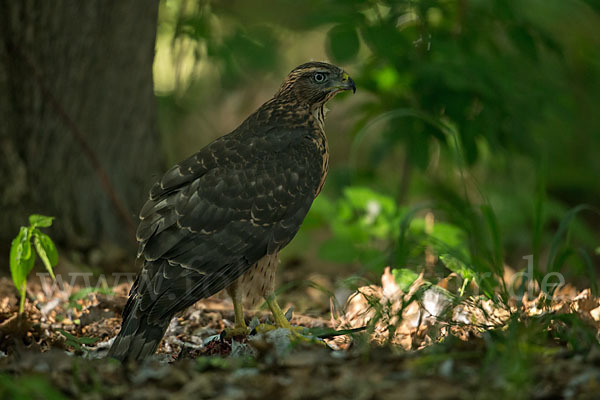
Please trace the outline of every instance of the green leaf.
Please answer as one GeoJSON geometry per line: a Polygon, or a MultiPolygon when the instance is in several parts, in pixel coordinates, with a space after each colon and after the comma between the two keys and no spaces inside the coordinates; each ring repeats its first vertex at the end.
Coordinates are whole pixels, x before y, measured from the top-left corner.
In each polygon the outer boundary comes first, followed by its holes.
{"type": "Polygon", "coordinates": [[[366,326],[361,327],[350,329],[345,329],[337,330],[333,328],[321,327],[307,328],[307,332],[309,333],[309,336],[317,337],[322,339],[326,339],[331,338],[342,335],[349,335],[367,330],[366,326]]]}
{"type": "Polygon", "coordinates": [[[439,257],[440,259],[448,269],[454,272],[463,278],[463,279],[474,280],[476,279],[477,275],[467,264],[458,258],[450,254],[446,253],[444,254],[440,254],[439,257]]]}
{"type": "Polygon", "coordinates": [[[35,214],[33,214],[29,216],[29,222],[32,228],[39,227],[50,227],[54,218],[55,217],[51,217],[35,214]]]}
{"type": "Polygon", "coordinates": [[[396,269],[392,270],[392,273],[396,282],[402,291],[406,293],[410,287],[418,277],[418,275],[416,272],[406,268],[396,269]]]}
{"type": "Polygon", "coordinates": [[[27,237],[27,228],[21,227],[20,231],[11,244],[10,255],[10,265],[11,275],[14,283],[17,288],[20,288],[20,283],[22,283],[20,278],[20,272],[23,247],[22,240],[27,237]]]}
{"type": "Polygon", "coordinates": [[[77,337],[70,333],[62,329],[58,329],[58,330],[67,340],[71,340],[76,342],[78,340],[77,337]]]}
{"type": "Polygon", "coordinates": [[[54,280],[55,278],[52,268],[57,265],[58,259],[58,253],[56,248],[53,242],[48,235],[43,233],[37,229],[34,229],[33,234],[34,244],[38,253],[50,275],[54,280]]]}
{"type": "Polygon", "coordinates": [[[77,340],[79,343],[87,345],[92,345],[98,341],[100,340],[100,338],[88,337],[81,337],[77,338],[77,340]]]}
{"type": "Polygon", "coordinates": [[[35,259],[35,254],[31,248],[31,244],[29,240],[29,228],[25,227],[21,227],[20,231],[16,238],[12,241],[10,253],[10,269],[13,282],[17,288],[21,292],[27,277],[34,265],[35,259]]]}
{"type": "Polygon", "coordinates": [[[66,338],[65,343],[67,345],[73,347],[77,350],[83,350],[82,345],[92,345],[97,342],[101,338],[85,337],[77,337],[70,333],[62,329],[57,330],[66,338]]]}

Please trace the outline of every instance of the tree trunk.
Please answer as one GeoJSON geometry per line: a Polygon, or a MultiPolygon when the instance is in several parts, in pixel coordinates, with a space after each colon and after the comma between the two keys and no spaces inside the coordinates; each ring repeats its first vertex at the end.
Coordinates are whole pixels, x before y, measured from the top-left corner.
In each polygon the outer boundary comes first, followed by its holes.
{"type": "Polygon", "coordinates": [[[79,247],[95,246],[103,240],[122,246],[135,243],[132,231],[138,211],[146,197],[148,188],[162,166],[157,129],[152,74],[158,7],[158,2],[143,0],[54,0],[50,1],[0,0],[0,243],[7,244],[16,235],[19,225],[27,224],[28,214],[39,213],[57,217],[50,234],[65,245],[79,247]]]}

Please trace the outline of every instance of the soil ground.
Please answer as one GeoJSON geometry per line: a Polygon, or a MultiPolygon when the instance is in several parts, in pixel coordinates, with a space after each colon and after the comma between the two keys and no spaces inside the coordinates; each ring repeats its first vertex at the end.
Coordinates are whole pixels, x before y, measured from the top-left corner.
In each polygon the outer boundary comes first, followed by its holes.
{"type": "MultiPolygon", "coordinates": [[[[382,285],[365,287],[350,300],[342,310],[317,316],[294,313],[291,324],[312,328],[355,328],[372,322],[367,331],[325,339],[326,346],[306,341],[289,341],[289,333],[277,330],[231,341],[220,338],[220,332],[233,324],[232,304],[225,296],[202,300],[173,320],[156,356],[142,363],[121,363],[104,357],[111,339],[118,331],[129,285],[124,283],[111,290],[93,290],[67,286],[55,291],[40,283],[29,284],[25,313],[19,317],[17,293],[8,277],[0,279],[0,398],[23,399],[31,398],[50,399],[76,398],[89,399],[157,399],[176,398],[255,399],[275,398],[288,399],[462,399],[532,398],[537,399],[584,398],[595,399],[600,391],[600,350],[595,337],[591,338],[593,345],[585,347],[585,333],[598,327],[599,300],[586,291],[543,312],[536,313],[532,301],[529,314],[522,314],[518,324],[511,324],[501,310],[492,309],[484,318],[473,310],[466,312],[473,324],[427,323],[431,316],[418,307],[405,307],[402,322],[384,318],[373,310],[372,300],[392,311],[407,294],[390,295],[384,276],[382,285]],[[580,337],[563,340],[556,334],[572,327],[562,315],[580,316],[586,327],[580,337]],[[478,318],[498,323],[485,329],[474,322],[478,318]],[[393,322],[395,326],[391,339],[389,329],[393,322]],[[518,335],[511,338],[515,325],[518,335]]],[[[269,313],[261,310],[247,313],[248,319],[268,323],[269,313]]],[[[295,294],[296,298],[310,297],[309,288],[295,294]]]]}

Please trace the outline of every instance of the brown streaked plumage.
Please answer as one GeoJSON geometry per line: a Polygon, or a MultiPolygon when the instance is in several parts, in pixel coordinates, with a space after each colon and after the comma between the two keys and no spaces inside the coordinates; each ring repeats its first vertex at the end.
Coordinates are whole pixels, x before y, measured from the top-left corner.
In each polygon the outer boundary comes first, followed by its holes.
{"type": "Polygon", "coordinates": [[[141,210],[137,237],[139,244],[138,256],[144,264],[130,292],[130,296],[123,313],[122,327],[107,356],[119,359],[141,359],[155,352],[173,315],[198,301],[226,288],[233,298],[237,328],[246,330],[241,302],[254,303],[261,297],[265,297],[278,325],[289,326],[273,296],[273,286],[279,251],[292,240],[324,183],[328,166],[328,146],[323,128],[325,113],[324,104],[341,90],[355,90],[354,82],[342,69],[327,63],[311,62],[299,66],[291,71],[275,95],[232,132],[214,141],[194,155],[171,168],[151,189],[149,199],[141,210]]]}

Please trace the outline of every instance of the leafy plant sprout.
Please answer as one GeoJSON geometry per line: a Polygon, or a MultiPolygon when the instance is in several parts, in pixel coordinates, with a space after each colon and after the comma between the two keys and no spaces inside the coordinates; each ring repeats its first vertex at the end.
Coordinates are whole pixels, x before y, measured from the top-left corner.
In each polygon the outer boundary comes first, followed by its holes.
{"type": "Polygon", "coordinates": [[[12,242],[10,252],[10,269],[13,282],[19,293],[20,299],[19,314],[23,314],[26,295],[27,277],[34,266],[37,253],[52,278],[55,279],[53,268],[58,263],[58,253],[55,245],[49,236],[45,233],[41,232],[39,228],[46,228],[51,226],[54,218],[37,214],[29,215],[29,226],[22,226],[18,234],[12,242]]]}

